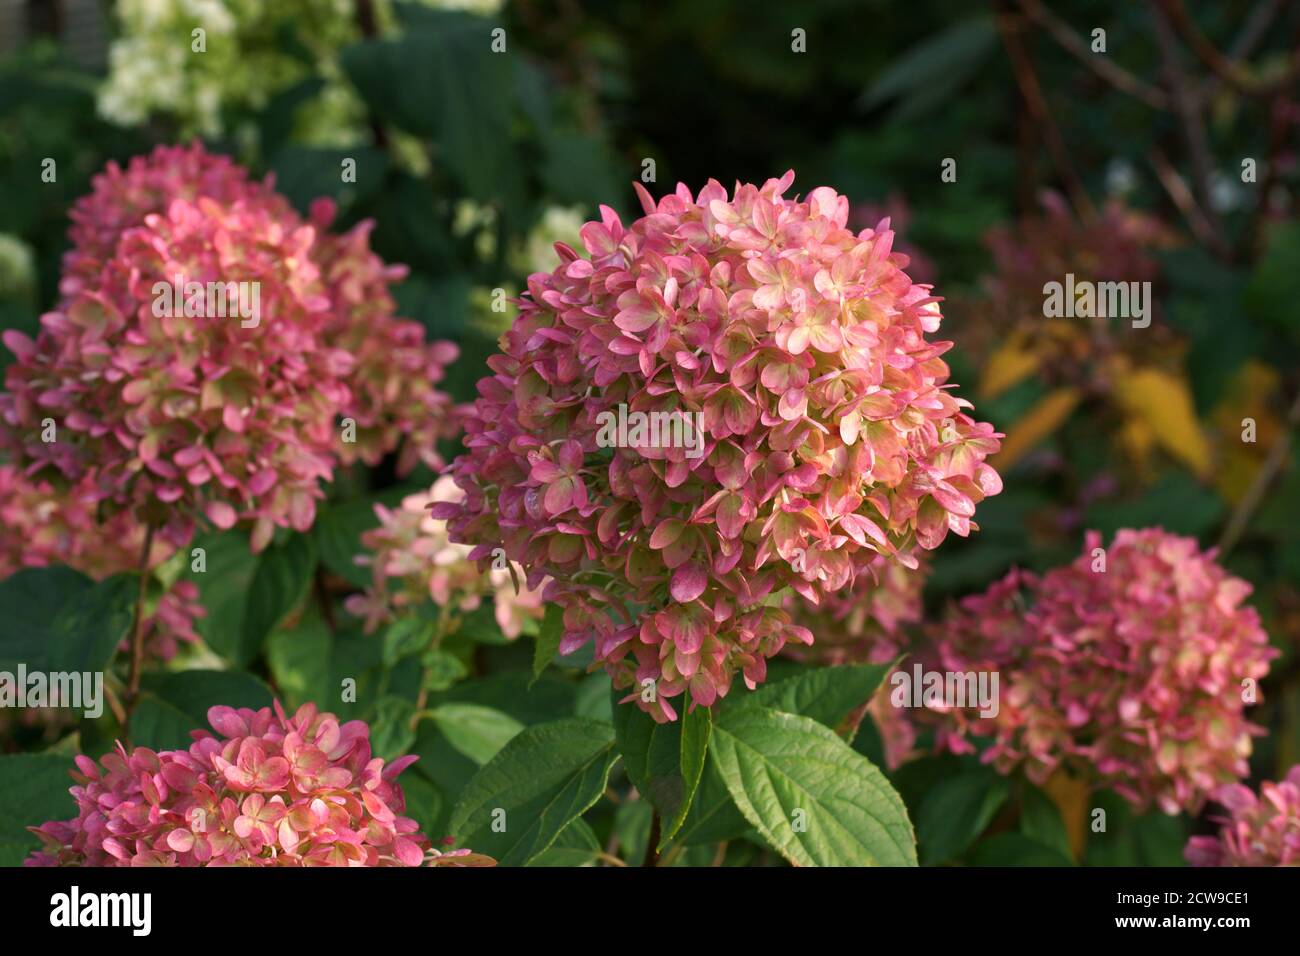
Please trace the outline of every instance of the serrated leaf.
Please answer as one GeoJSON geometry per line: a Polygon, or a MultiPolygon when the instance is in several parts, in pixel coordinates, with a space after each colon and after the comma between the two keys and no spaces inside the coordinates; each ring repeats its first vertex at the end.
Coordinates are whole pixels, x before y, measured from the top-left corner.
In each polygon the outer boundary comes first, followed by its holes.
{"type": "Polygon", "coordinates": [[[721,714],[713,732],[709,751],[736,807],[774,849],[796,866],[916,865],[915,839],[903,802],[879,771],[830,730],[810,718],[757,707],[744,707],[721,714]]]}
{"type": "Polygon", "coordinates": [[[585,866],[597,859],[602,849],[596,834],[584,820],[577,819],[563,830],[549,849],[540,854],[526,865],[533,867],[570,867],[585,866]]]}
{"type": "Polygon", "coordinates": [[[525,865],[555,843],[559,834],[599,800],[606,787],[609,773],[618,755],[614,748],[614,731],[609,725],[580,718],[570,718],[525,729],[502,748],[500,752],[469,781],[452,814],[448,828],[460,844],[496,858],[502,865],[525,865]],[[502,833],[493,829],[494,820],[504,819],[502,833]]]}
{"type": "Polygon", "coordinates": [[[885,664],[846,665],[808,670],[788,678],[763,685],[753,691],[728,701],[728,709],[751,706],[766,707],[773,710],[805,716],[835,730],[850,714],[869,700],[887,674],[895,668],[896,662],[885,664]]]}
{"type": "Polygon", "coordinates": [[[616,689],[611,691],[614,725],[617,743],[630,779],[661,816],[661,848],[677,833],[688,814],[703,772],[712,725],[711,711],[701,706],[681,715],[677,721],[659,724],[633,703],[622,704],[618,702],[623,693],[616,689]]]}

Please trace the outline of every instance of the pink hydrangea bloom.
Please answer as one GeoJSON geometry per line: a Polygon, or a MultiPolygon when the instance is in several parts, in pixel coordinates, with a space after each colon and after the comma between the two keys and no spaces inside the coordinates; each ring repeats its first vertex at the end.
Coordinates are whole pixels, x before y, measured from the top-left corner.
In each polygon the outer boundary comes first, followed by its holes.
{"type": "MultiPolygon", "coordinates": [[[[965,598],[952,615],[933,627],[920,657],[934,671],[997,671],[1001,687],[998,716],[984,719],[974,710],[950,710],[940,722],[938,742],[955,751],[971,751],[971,735],[993,738],[983,757],[1004,773],[1018,767],[1040,783],[1062,766],[1097,786],[1111,787],[1140,809],[1154,802],[1165,812],[1195,811],[1216,788],[1245,776],[1252,737],[1264,732],[1245,718],[1244,686],[1255,689],[1275,655],[1254,609],[1242,603],[1253,589],[1215,563],[1214,552],[1201,552],[1193,539],[1151,529],[1120,531],[1105,552],[1104,572],[1093,551],[1102,545],[1098,533],[1088,533],[1082,557],[1041,577],[1015,570],[984,593],[965,598]]],[[[915,716],[922,720],[935,716],[929,708],[915,716]]]]}
{"type": "Polygon", "coordinates": [[[466,502],[436,506],[435,516],[448,518],[452,539],[475,545],[472,558],[483,562],[498,546],[525,567],[533,587],[550,576],[545,598],[563,607],[562,654],[594,640],[596,660],[659,721],[676,718],[671,700],[689,690],[692,702],[707,706],[728,692],[736,673],[752,688],[765,677],[766,660],[790,642],[813,639],[780,605],[787,586],[811,602],[852,585],[879,556],[915,568],[916,550],[936,548],[948,533],[969,534],[976,504],[1001,484],[983,460],[1000,446],[992,426],[974,421],[947,384],[946,343],[926,340],[941,324],[937,298],[902,272],[889,229],[847,230],[848,200],[823,187],[801,200],[784,198],[794,175],[761,186],[738,185],[732,197],[715,181],[693,196],[684,185],[657,203],[638,185],[645,215],[626,228],[610,208],[581,229],[586,256],[561,243],[554,272],[534,274],[467,423],[466,452],[453,467],[466,502]],[[630,435],[611,441],[621,405],[627,412],[685,414],[703,427],[702,453],[630,435]],[[642,701],[645,680],[657,683],[654,703],[642,701]]]}
{"type": "Polygon", "coordinates": [[[404,797],[395,777],[418,758],[409,755],[389,764],[371,755],[368,726],[359,720],[340,725],[335,717],[307,703],[291,718],[276,703],[273,711],[213,707],[207,716],[217,735],[198,729],[190,749],[158,752],[139,747],[129,754],[121,744],[98,762],[78,755],[72,791],[80,810],[77,818],[32,828],[45,845],[25,862],[33,866],[393,866],[446,865],[413,820],[403,816],[404,797]]]}
{"type": "Polygon", "coordinates": [[[797,622],[812,632],[815,641],[811,647],[794,646],[789,649],[790,657],[827,666],[848,663],[887,663],[904,654],[911,640],[904,625],[918,623],[922,616],[922,593],[929,568],[928,562],[913,570],[879,556],[850,590],[829,594],[816,606],[793,595],[788,596],[786,606],[794,615],[797,622]]]}
{"type": "MultiPolygon", "coordinates": [[[[16,356],[0,399],[4,444],[27,473],[71,483],[84,481],[111,510],[129,510],[176,542],[189,535],[198,514],[224,529],[242,520],[253,526],[253,550],[264,548],[276,527],[310,527],[321,487],[339,464],[393,452],[407,430],[427,461],[436,462],[435,440],[455,431],[450,399],[435,387],[456,350],[448,343],[424,343],[421,326],[396,318],[386,284],[401,274],[370,253],[365,223],[342,238],[325,233],[333,209],[318,205],[315,223],[306,222],[266,183],[250,182],[242,168],[195,148],[161,148],[121,169],[111,165],[72,211],[74,247],[65,260],[62,302],[43,318],[36,341],[12,330],[3,339],[16,356]],[[179,277],[185,282],[256,285],[260,314],[255,317],[174,314],[156,292],[179,277]],[[42,441],[42,424],[48,417],[59,427],[57,442],[42,441]],[[357,442],[349,442],[339,423],[350,417],[357,423],[357,442]]],[[[409,468],[418,454],[407,449],[402,464],[409,468]]]]}
{"type": "Polygon", "coordinates": [[[437,450],[437,440],[456,437],[461,426],[450,396],[437,387],[459,352],[456,344],[446,341],[425,342],[425,331],[420,323],[395,316],[396,304],[388,288],[407,276],[406,266],[386,264],[368,245],[373,222],[364,221],[338,237],[327,232],[335,213],[332,201],[321,198],[313,204],[311,218],[320,235],[313,255],[320,266],[333,314],[324,336],[330,345],[346,350],[355,361],[349,379],[351,398],[340,414],[356,422],[356,441],[343,443],[340,454],[345,464],[359,459],[373,466],[386,454],[401,447],[396,470],[405,475],[420,462],[436,470],[445,465],[437,450]]]}
{"type": "Polygon", "coordinates": [[[1248,787],[1238,783],[1224,785],[1214,793],[1213,799],[1228,811],[1228,816],[1215,818],[1222,826],[1218,836],[1191,837],[1185,851],[1185,857],[1193,866],[1300,866],[1300,765],[1292,767],[1282,782],[1265,781],[1261,786],[1258,798],[1248,787]]]}
{"type": "Polygon", "coordinates": [[[407,496],[397,510],[375,505],[381,526],[362,534],[362,544],[371,552],[356,557],[356,563],[373,569],[373,583],[365,593],[350,596],[344,604],[350,612],[365,619],[367,632],[429,601],[467,613],[479,608],[484,594],[493,594],[496,621],[507,638],[519,637],[527,620],[539,621],[543,612],[541,590],[521,587],[522,569],[493,568],[484,573],[469,558],[471,547],[450,542],[445,521],[430,516],[429,505],[439,502],[459,502],[464,496],[451,477],[444,475],[425,493],[407,496]]]}
{"type": "Polygon", "coordinates": [[[92,192],[78,200],[69,211],[71,247],[64,259],[59,291],[67,300],[84,291],[93,291],[100,285],[102,272],[114,256],[122,233],[143,223],[147,215],[165,212],[176,198],[195,204],[201,196],[225,206],[239,201],[267,206],[278,216],[291,219],[293,211],[287,200],[272,191],[270,177],[264,184],[250,180],[247,171],[226,156],[210,154],[198,142],[188,146],[157,146],[150,154],[134,156],[124,169],[112,161],[92,181],[92,192]]]}

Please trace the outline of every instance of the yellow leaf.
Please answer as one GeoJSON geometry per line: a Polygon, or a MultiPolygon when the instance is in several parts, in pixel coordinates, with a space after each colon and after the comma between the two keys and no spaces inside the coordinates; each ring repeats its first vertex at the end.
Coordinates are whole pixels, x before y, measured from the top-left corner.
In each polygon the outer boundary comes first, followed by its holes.
{"type": "Polygon", "coordinates": [[[1202,476],[1210,470],[1210,448],[1195,413],[1190,389],[1182,378],[1153,367],[1129,369],[1116,368],[1112,378],[1119,405],[1127,415],[1141,419],[1150,427],[1156,443],[1202,476]]]}
{"type": "Polygon", "coordinates": [[[1039,356],[1032,351],[1023,348],[1024,335],[1015,335],[994,352],[984,367],[980,381],[980,393],[987,398],[993,398],[1022,381],[1038,369],[1040,362],[1039,356]]]}
{"type": "Polygon", "coordinates": [[[1081,396],[1078,390],[1073,388],[1063,388],[1050,393],[1038,402],[1023,416],[1009,428],[1000,450],[990,461],[991,465],[1000,471],[1009,470],[1017,460],[1060,427],[1068,418],[1080,401],[1081,396]]]}
{"type": "Polygon", "coordinates": [[[1089,789],[1083,782],[1069,776],[1063,771],[1058,771],[1049,778],[1042,788],[1058,807],[1066,830],[1073,855],[1076,860],[1081,858],[1086,844],[1089,814],[1089,789]]]}

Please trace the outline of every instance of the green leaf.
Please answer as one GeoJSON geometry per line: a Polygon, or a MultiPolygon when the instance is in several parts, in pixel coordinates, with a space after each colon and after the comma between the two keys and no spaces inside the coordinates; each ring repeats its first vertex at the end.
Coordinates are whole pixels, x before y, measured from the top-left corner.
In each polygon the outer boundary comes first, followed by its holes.
{"type": "Polygon", "coordinates": [[[639,799],[625,801],[615,810],[614,829],[622,859],[632,866],[639,866],[645,860],[653,824],[654,806],[647,800],[639,799]]]}
{"type": "Polygon", "coordinates": [[[754,830],[736,807],[718,769],[716,759],[707,759],[692,806],[676,838],[679,843],[687,845],[713,844],[718,842],[735,840],[754,830]]]}
{"type": "Polygon", "coordinates": [[[129,722],[129,730],[132,744],[153,749],[185,749],[193,742],[189,732],[195,730],[211,730],[207,715],[211,707],[220,705],[258,709],[272,705],[272,692],[262,681],[244,671],[188,670],[147,674],[142,679],[142,695],[129,722]]]}
{"type": "Polygon", "coordinates": [[[437,824],[445,809],[443,796],[439,788],[423,776],[407,770],[400,777],[399,781],[405,800],[405,814],[418,822],[422,832],[437,841],[437,824]]]}
{"type": "Polygon", "coordinates": [[[13,672],[21,662],[29,671],[98,672],[107,669],[116,649],[132,625],[137,578],[130,574],[116,575],[97,583],[67,567],[53,567],[22,570],[0,582],[0,669],[13,672]]]}
{"type": "Polygon", "coordinates": [[[1026,782],[1023,791],[1019,829],[1026,836],[1061,853],[1068,859],[1073,859],[1068,833],[1057,804],[1042,790],[1026,782]]]}
{"type": "Polygon", "coordinates": [[[616,740],[629,776],[635,786],[657,809],[661,817],[661,848],[679,831],[689,812],[703,772],[712,726],[712,716],[708,708],[700,707],[681,715],[677,721],[659,724],[633,703],[620,704],[621,691],[613,690],[611,694],[616,740]]]}
{"type": "Polygon", "coordinates": [[[524,729],[524,725],[499,710],[473,704],[452,704],[440,705],[431,712],[432,718],[452,746],[459,752],[481,766],[487,763],[512,739],[524,729]]]}
{"type": "Polygon", "coordinates": [[[316,566],[316,551],[313,537],[305,534],[293,534],[282,544],[272,544],[259,556],[249,589],[238,645],[234,650],[233,661],[244,667],[256,657],[268,635],[279,626],[285,617],[302,599],[307,592],[316,566]]]}
{"type": "Polygon", "coordinates": [[[269,636],[265,649],[269,669],[286,708],[294,710],[310,700],[325,709],[335,712],[331,699],[338,696],[339,684],[331,682],[334,641],[332,633],[318,610],[310,608],[296,627],[290,630],[278,629],[269,636]]]}
{"type": "Polygon", "coordinates": [[[971,854],[968,864],[979,867],[1006,867],[1010,866],[1049,867],[1072,866],[1071,860],[1057,849],[1047,846],[1019,833],[1001,833],[982,841],[971,854]]]}
{"type": "Polygon", "coordinates": [[[1244,299],[1245,310],[1254,322],[1263,327],[1269,327],[1288,336],[1294,342],[1300,343],[1300,320],[1296,315],[1295,303],[1300,296],[1300,224],[1292,221],[1275,223],[1268,230],[1266,251],[1248,282],[1244,299]]]}
{"type": "Polygon", "coordinates": [[[584,866],[594,861],[599,855],[602,848],[594,831],[583,819],[577,819],[563,830],[549,849],[540,854],[526,865],[533,867],[573,867],[584,866]]]}
{"type": "Polygon", "coordinates": [[[406,4],[402,13],[404,32],[391,38],[365,40],[344,49],[339,57],[343,69],[374,114],[416,135],[434,138],[439,159],[450,169],[471,196],[484,201],[499,201],[503,195],[512,206],[521,188],[512,130],[514,102],[510,57],[494,55],[490,47],[490,28],[481,19],[450,12],[408,9],[416,5],[406,4]]]}
{"type": "Polygon", "coordinates": [[[76,804],[70,793],[70,788],[74,783],[68,773],[76,768],[72,756],[48,754],[16,754],[0,756],[0,866],[20,866],[27,855],[40,846],[40,840],[25,829],[54,820],[66,820],[77,816],[76,804]]]}
{"type": "Polygon", "coordinates": [[[378,526],[379,520],[370,501],[349,501],[329,504],[320,510],[312,529],[322,564],[332,573],[343,578],[356,587],[363,588],[371,584],[371,569],[356,564],[353,558],[366,552],[360,541],[361,534],[378,526]]]}
{"type": "Polygon", "coordinates": [[[434,623],[417,617],[403,617],[386,626],[382,639],[382,663],[389,668],[403,658],[421,653],[431,644],[434,630],[434,623]]]}
{"type": "Polygon", "coordinates": [[[758,707],[744,707],[722,714],[714,728],[709,750],[733,801],[750,824],[789,862],[806,866],[916,865],[913,831],[901,799],[878,770],[829,729],[809,718],[758,707]]]}
{"type": "Polygon", "coordinates": [[[276,190],[287,198],[300,213],[306,215],[315,199],[325,196],[334,199],[343,215],[382,188],[388,167],[388,159],[383,151],[372,147],[322,148],[291,144],[278,150],[270,163],[276,178],[276,190]],[[355,160],[355,182],[344,182],[343,174],[345,160],[355,160]]]}
{"type": "Polygon", "coordinates": [[[610,771],[618,755],[614,748],[614,731],[609,725],[580,718],[570,718],[525,729],[504,746],[500,752],[470,780],[452,814],[448,828],[460,844],[495,857],[502,865],[525,865],[550,847],[564,828],[595,804],[604,792],[610,771]]]}
{"type": "Polygon", "coordinates": [[[416,735],[411,723],[415,710],[414,705],[405,698],[389,695],[380,699],[377,705],[375,718],[372,724],[371,742],[374,753],[385,760],[390,761],[407,754],[415,743],[416,735]]]}
{"type": "Polygon", "coordinates": [[[998,34],[992,17],[981,15],[956,22],[940,32],[928,34],[926,40],[908,50],[883,71],[862,98],[863,105],[869,109],[896,97],[902,99],[895,116],[900,119],[914,117],[945,103],[970,79],[975,76],[983,62],[997,46],[998,34]]]}
{"type": "MultiPolygon", "coordinates": [[[[764,685],[735,699],[734,707],[760,706],[783,712],[806,716],[833,729],[837,728],[850,714],[869,700],[887,674],[897,665],[893,662],[879,665],[864,664],[821,668],[802,672],[795,676],[764,685]]],[[[851,744],[856,732],[848,739],[851,744]]]]}
{"type": "Polygon", "coordinates": [[[533,665],[533,681],[537,680],[548,665],[555,657],[558,651],[563,632],[563,611],[557,604],[547,604],[543,621],[536,643],[533,665]]]}
{"type": "Polygon", "coordinates": [[[190,551],[191,559],[187,564],[186,577],[199,588],[200,602],[208,613],[196,623],[196,629],[210,648],[227,660],[238,662],[240,655],[240,641],[250,586],[258,562],[251,553],[247,536],[237,529],[203,535],[196,540],[190,551]],[[204,571],[194,571],[193,551],[201,549],[204,556],[204,571]]]}
{"type": "Polygon", "coordinates": [[[429,648],[420,659],[425,673],[423,687],[431,692],[445,691],[467,676],[469,672],[464,662],[454,654],[437,648],[429,648]]]}
{"type": "Polygon", "coordinates": [[[1006,778],[987,768],[942,779],[924,798],[917,815],[917,834],[923,862],[927,865],[937,865],[949,862],[965,851],[986,828],[1009,795],[1010,785],[1006,778]]]}

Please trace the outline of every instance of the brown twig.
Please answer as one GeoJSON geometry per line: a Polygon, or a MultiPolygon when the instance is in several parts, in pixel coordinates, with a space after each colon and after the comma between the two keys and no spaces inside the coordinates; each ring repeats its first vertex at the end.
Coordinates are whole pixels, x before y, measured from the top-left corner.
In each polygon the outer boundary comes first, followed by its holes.
{"type": "Polygon", "coordinates": [[[1042,27],[1063,48],[1114,88],[1137,99],[1156,110],[1168,110],[1171,104],[1167,95],[1157,87],[1149,84],[1134,74],[1117,65],[1106,56],[1099,56],[1092,52],[1088,44],[1068,23],[1046,8],[1037,0],[1016,0],[1018,6],[1030,20],[1042,27]]]}
{"type": "Polygon", "coordinates": [[[1157,0],[1149,0],[1151,17],[1167,86],[1186,141],[1192,172],[1192,190],[1203,215],[1217,234],[1218,229],[1215,215],[1210,205],[1210,188],[1213,164],[1203,121],[1201,105],[1182,67],[1176,38],[1157,0]]]}
{"type": "Polygon", "coordinates": [[[1281,74],[1268,79],[1262,79],[1249,67],[1222,53],[1214,45],[1199,29],[1188,15],[1181,0],[1155,0],[1167,20],[1201,61],[1222,81],[1243,94],[1255,96],[1266,95],[1288,87],[1300,77],[1300,47],[1294,50],[1289,64],[1281,74]]]}
{"type": "Polygon", "coordinates": [[[146,525],[145,535],[138,568],[139,579],[135,605],[129,676],[125,697],[126,710],[128,714],[133,711],[139,691],[144,655],[144,606],[147,590],[149,571],[149,562],[155,528],[153,521],[146,525]]]}
{"type": "Polygon", "coordinates": [[[1286,149],[1293,126],[1289,116],[1291,104],[1289,94],[1280,91],[1270,102],[1270,131],[1268,151],[1262,179],[1258,183],[1258,197],[1246,240],[1249,244],[1248,257],[1252,259],[1264,252],[1266,241],[1265,231],[1273,192],[1282,155],[1286,149]]]}
{"type": "Polygon", "coordinates": [[[1255,512],[1264,499],[1269,487],[1286,460],[1293,440],[1293,431],[1300,423],[1300,392],[1288,411],[1284,429],[1232,515],[1218,543],[1220,559],[1232,550],[1241,538],[1255,512]]]}
{"type": "Polygon", "coordinates": [[[645,857],[641,867],[654,867],[658,865],[659,858],[657,847],[661,833],[661,820],[658,810],[654,809],[652,815],[650,832],[645,857]]]}
{"type": "MultiPolygon", "coordinates": [[[[373,0],[357,0],[356,9],[356,18],[359,30],[366,39],[374,39],[379,35],[378,26],[373,4],[373,0]]],[[[386,148],[388,144],[387,132],[377,117],[367,110],[371,132],[376,146],[382,149],[386,148]]]]}
{"type": "Polygon", "coordinates": [[[1017,83],[1026,106],[1042,131],[1046,145],[1076,213],[1082,220],[1095,219],[1096,209],[1070,159],[1069,154],[1059,130],[1052,118],[1031,61],[1022,42],[1023,18],[1008,7],[1010,0],[999,0],[996,16],[997,25],[1014,71],[1017,83]]]}
{"type": "Polygon", "coordinates": [[[1222,258],[1226,258],[1229,253],[1220,233],[1216,230],[1197,202],[1190,189],[1160,149],[1152,148],[1149,159],[1159,181],[1181,214],[1192,232],[1201,243],[1212,249],[1222,258]]]}

